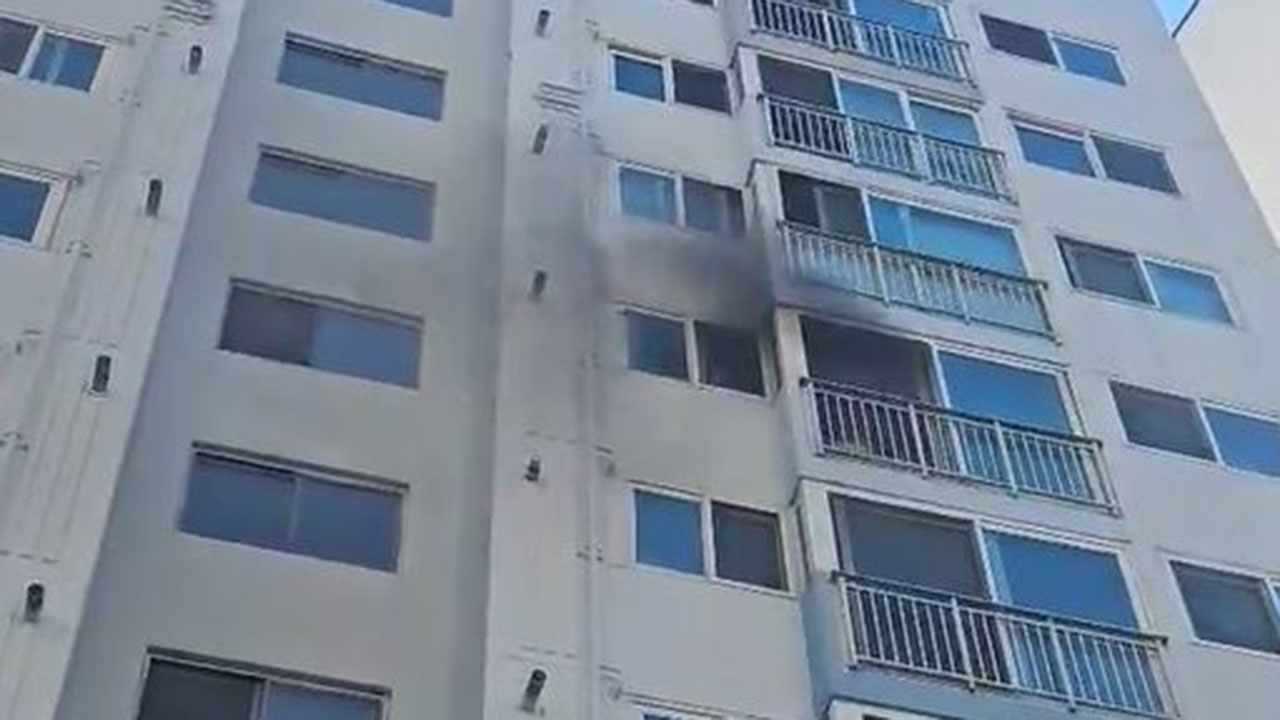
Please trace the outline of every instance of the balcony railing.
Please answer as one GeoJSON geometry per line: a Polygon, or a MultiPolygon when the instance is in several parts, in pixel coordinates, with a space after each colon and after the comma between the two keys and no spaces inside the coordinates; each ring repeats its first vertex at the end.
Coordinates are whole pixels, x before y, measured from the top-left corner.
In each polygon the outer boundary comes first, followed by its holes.
{"type": "Polygon", "coordinates": [[[755,29],[819,46],[831,50],[868,57],[887,64],[963,82],[971,82],[967,44],[953,39],[914,31],[857,17],[848,13],[809,3],[790,0],[752,0],[752,16],[755,29]]]}
{"type": "Polygon", "coordinates": [[[1013,202],[1014,198],[1003,153],[996,150],[921,134],[907,129],[846,116],[834,110],[766,94],[763,98],[771,142],[776,145],[843,160],[859,165],[910,176],[930,183],[1013,202]]]}
{"type": "Polygon", "coordinates": [[[1169,682],[1161,660],[1163,639],[1120,628],[1094,624],[911,587],[842,575],[837,580],[842,586],[852,664],[864,663],[964,682],[972,688],[983,686],[1047,697],[1068,704],[1163,718],[1176,716],[1169,682]]]}
{"type": "Polygon", "coordinates": [[[1044,282],[915,253],[890,248],[796,224],[782,223],[781,234],[788,273],[794,280],[823,285],[877,299],[887,304],[902,305],[953,316],[971,322],[1015,329],[1052,337],[1046,301],[1047,286],[1044,282]]]}
{"type": "Polygon", "coordinates": [[[1102,460],[1100,443],[1096,440],[1014,425],[856,387],[826,381],[802,379],[802,384],[808,394],[818,451],[907,467],[927,475],[936,474],[997,487],[1013,493],[1041,496],[1115,510],[1114,500],[1102,460]]]}

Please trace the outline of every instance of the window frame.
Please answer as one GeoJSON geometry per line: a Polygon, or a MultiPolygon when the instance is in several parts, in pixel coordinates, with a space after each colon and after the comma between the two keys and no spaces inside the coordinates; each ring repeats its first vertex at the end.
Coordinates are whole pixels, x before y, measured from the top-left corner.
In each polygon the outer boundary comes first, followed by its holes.
{"type": "Polygon", "coordinates": [[[1025,165],[1071,176],[1096,180],[1155,193],[1172,198],[1182,198],[1184,194],[1178,181],[1170,155],[1166,149],[1156,145],[1090,129],[1072,127],[1052,121],[1036,118],[1012,111],[1008,117],[1013,128],[1019,156],[1025,165]],[[1095,144],[1095,138],[1136,148],[1157,154],[1162,158],[1173,189],[1169,191],[1154,187],[1114,179],[1109,176],[1095,144]],[[1082,144],[1092,175],[1084,175],[1029,161],[1016,133],[1019,128],[1078,142],[1082,144]]]}
{"type": "Polygon", "coordinates": [[[1068,32],[1042,27],[1034,23],[1011,19],[1003,14],[996,15],[978,8],[975,12],[975,21],[981,30],[986,49],[990,52],[1009,57],[1040,67],[1044,67],[1050,64],[996,47],[992,43],[982,20],[983,15],[999,20],[1036,29],[1044,34],[1053,58],[1052,66],[1059,72],[1116,87],[1128,87],[1130,83],[1130,74],[1118,46],[1107,42],[1085,38],[1068,32]],[[1109,53],[1113,58],[1121,77],[1122,82],[1118,83],[1069,70],[1064,62],[1058,44],[1060,40],[1109,53]]]}
{"type": "MultiPolygon", "coordinates": [[[[623,45],[609,44],[607,48],[608,66],[608,75],[611,89],[614,94],[663,105],[688,108],[721,116],[733,116],[737,105],[734,89],[730,81],[731,73],[729,68],[681,57],[646,51],[623,45]],[[723,77],[726,103],[726,108],[721,110],[701,105],[678,101],[676,95],[675,62],[698,69],[718,73],[723,77]],[[615,58],[619,57],[633,61],[659,66],[662,76],[663,98],[659,99],[633,93],[618,88],[617,83],[615,58]]],[[[718,9],[713,5],[703,5],[709,9],[718,9]]]]}
{"type": "Polygon", "coordinates": [[[735,396],[756,401],[771,402],[776,388],[776,376],[768,355],[767,339],[760,330],[702,318],[675,314],[637,305],[619,304],[614,309],[620,320],[622,353],[622,367],[626,373],[637,373],[646,377],[691,386],[697,390],[721,393],[729,393],[735,396]],[[756,342],[757,359],[761,366],[761,373],[763,394],[759,395],[736,389],[706,382],[702,376],[701,361],[697,344],[697,327],[699,323],[751,333],[756,342]],[[631,367],[629,362],[630,352],[626,317],[628,313],[652,317],[678,323],[682,326],[688,377],[684,379],[662,375],[631,367]]]}
{"type": "Polygon", "coordinates": [[[0,234],[0,248],[11,247],[39,250],[47,250],[53,248],[53,236],[72,178],[64,174],[0,160],[0,173],[23,180],[42,183],[48,186],[46,197],[30,241],[25,241],[17,237],[0,234]]]}
{"type": "Polygon", "coordinates": [[[1223,562],[1195,557],[1185,554],[1167,552],[1162,553],[1169,580],[1177,597],[1184,625],[1192,644],[1274,660],[1280,660],[1280,654],[1203,638],[1198,635],[1192,614],[1181,588],[1174,565],[1179,564],[1254,580],[1264,596],[1263,601],[1276,633],[1280,637],[1280,574],[1223,562]]]}
{"type": "MultiPolygon", "coordinates": [[[[921,104],[945,111],[967,116],[972,120],[979,142],[971,147],[988,148],[987,134],[984,130],[978,109],[970,105],[954,103],[934,96],[913,92],[906,87],[868,76],[853,75],[838,69],[814,65],[788,58],[785,62],[808,65],[814,69],[825,71],[832,80],[837,112],[846,117],[854,117],[846,106],[840,83],[847,82],[873,88],[895,94],[905,124],[900,130],[921,135],[925,135],[919,128],[912,105],[921,104]]],[[[881,121],[857,118],[861,122],[884,125],[881,121]]],[[[944,138],[937,138],[945,142],[964,145],[970,144],[944,138]]]]}
{"type": "Polygon", "coordinates": [[[746,193],[741,188],[717,182],[708,178],[696,176],[627,160],[617,160],[612,171],[612,180],[616,190],[613,194],[617,214],[629,221],[641,222],[669,228],[677,228],[685,232],[702,237],[723,239],[729,241],[742,241],[749,235],[746,193]],[[724,190],[729,190],[738,193],[742,235],[737,235],[708,231],[688,224],[688,214],[685,201],[685,180],[690,180],[724,190]],[[666,178],[672,181],[675,215],[674,222],[670,223],[628,212],[622,199],[622,172],[628,170],[666,178]]]}
{"type": "Polygon", "coordinates": [[[29,82],[66,91],[91,95],[100,90],[103,76],[111,60],[116,39],[97,33],[54,23],[45,22],[29,17],[5,13],[3,18],[15,22],[35,26],[35,31],[21,63],[15,73],[0,72],[0,82],[7,80],[29,82]],[[95,45],[101,48],[101,54],[89,87],[83,90],[55,83],[34,79],[30,75],[45,39],[48,34],[95,45]]]}
{"type": "Polygon", "coordinates": [[[630,525],[628,562],[631,568],[682,579],[709,582],[729,587],[785,597],[795,597],[801,583],[795,579],[788,542],[789,525],[786,512],[763,507],[758,504],[727,499],[692,490],[661,485],[639,480],[629,480],[628,485],[629,519],[630,525]],[[717,504],[769,515],[776,519],[779,566],[783,588],[775,588],[722,577],[718,573],[713,516],[713,509],[717,504]],[[702,573],[687,573],[639,562],[638,557],[636,498],[638,491],[698,504],[700,523],[699,541],[702,545],[702,573]]]}
{"type": "Polygon", "coordinates": [[[449,84],[447,71],[413,63],[292,31],[286,31],[280,56],[277,62],[276,83],[292,89],[325,96],[330,98],[433,122],[443,122],[445,118],[446,103],[449,84]],[[365,63],[386,67],[422,78],[434,79],[440,86],[439,113],[436,117],[415,114],[348,98],[282,81],[279,76],[291,44],[307,49],[345,58],[359,60],[365,63]]]}

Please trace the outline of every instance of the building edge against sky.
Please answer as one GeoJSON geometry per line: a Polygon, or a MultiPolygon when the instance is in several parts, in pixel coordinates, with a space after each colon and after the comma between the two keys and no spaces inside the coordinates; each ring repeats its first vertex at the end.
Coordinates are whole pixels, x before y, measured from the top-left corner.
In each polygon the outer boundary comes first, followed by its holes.
{"type": "Polygon", "coordinates": [[[0,588],[10,607],[0,645],[0,717],[36,720],[187,720],[198,710],[225,720],[406,720],[416,717],[829,720],[1048,720],[1159,717],[1271,720],[1280,701],[1280,546],[1273,528],[1280,497],[1280,338],[1266,326],[1280,295],[1280,264],[1264,221],[1156,10],[1147,0],[854,0],[848,7],[777,0],[528,1],[372,0],[0,0],[0,588]]]}

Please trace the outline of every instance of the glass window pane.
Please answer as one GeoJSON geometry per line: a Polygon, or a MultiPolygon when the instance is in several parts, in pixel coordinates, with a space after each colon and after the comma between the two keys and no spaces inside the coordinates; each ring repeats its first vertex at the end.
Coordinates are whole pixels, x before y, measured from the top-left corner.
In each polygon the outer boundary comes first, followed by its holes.
{"type": "Polygon", "coordinates": [[[979,558],[969,523],[937,515],[845,498],[833,497],[833,507],[836,511],[842,565],[848,572],[972,597],[986,597],[979,558]]]}
{"type": "Polygon", "coordinates": [[[1196,635],[1202,639],[1272,653],[1280,653],[1280,636],[1277,632],[1273,612],[1268,606],[1269,599],[1260,581],[1249,577],[1176,562],[1172,566],[1196,635]]]}
{"type": "Polygon", "coordinates": [[[1122,142],[1101,138],[1094,136],[1093,141],[1106,176],[1112,180],[1170,193],[1177,193],[1177,187],[1171,175],[1165,156],[1160,152],[1122,142]]]}
{"type": "Polygon", "coordinates": [[[911,237],[911,248],[917,252],[1014,275],[1023,275],[1024,271],[1014,233],[1008,228],[912,207],[908,209],[911,237]]]}
{"type": "Polygon", "coordinates": [[[1280,426],[1275,422],[1212,408],[1205,408],[1205,413],[1223,462],[1232,467],[1280,477],[1280,426]]]}
{"type": "Polygon", "coordinates": [[[828,72],[805,66],[774,59],[764,55],[758,55],[758,65],[764,94],[786,98],[809,104],[832,109],[839,109],[831,76],[828,72]]]}
{"type": "Polygon", "coordinates": [[[715,502],[712,508],[716,573],[717,577],[780,590],[786,589],[778,518],[775,514],[715,502]]]}
{"type": "Polygon", "coordinates": [[[50,189],[48,183],[8,175],[0,174],[0,237],[8,238],[31,242],[35,237],[50,189]]]}
{"type": "Polygon", "coordinates": [[[254,679],[229,673],[196,668],[161,660],[152,660],[149,667],[140,705],[138,720],[191,720],[195,718],[210,720],[252,720],[257,690],[260,682],[254,679]]]}
{"type": "Polygon", "coordinates": [[[701,510],[699,503],[665,495],[636,490],[634,494],[635,504],[636,562],[643,564],[666,568],[680,572],[700,575],[704,572],[702,545],[701,510]]]}
{"type": "Polygon", "coordinates": [[[786,220],[822,229],[831,233],[865,240],[869,237],[861,192],[857,189],[827,183],[805,176],[779,170],[779,179],[781,184],[784,214],[786,220]]]}
{"type": "Polygon", "coordinates": [[[1125,81],[1114,53],[1108,50],[1056,37],[1055,41],[1062,63],[1066,70],[1073,73],[1123,85],[1125,81]]]}
{"type": "Polygon", "coordinates": [[[381,704],[377,699],[274,682],[270,682],[268,688],[260,720],[379,720],[381,716],[381,704]]]}
{"type": "Polygon", "coordinates": [[[1136,257],[1130,253],[1059,238],[1060,245],[1068,271],[1069,279],[1075,287],[1147,304],[1152,303],[1142,278],[1136,257]]]}
{"type": "Polygon", "coordinates": [[[46,34],[30,72],[31,79],[84,91],[88,91],[91,87],[104,49],[99,45],[51,34],[46,34]]]}
{"type": "Polygon", "coordinates": [[[969,413],[1017,424],[1066,433],[1070,432],[1071,428],[1061,396],[1058,380],[1054,375],[948,353],[940,353],[939,358],[946,384],[951,407],[969,413]]]}
{"type": "Polygon", "coordinates": [[[933,398],[931,361],[928,347],[922,343],[876,332],[814,320],[806,317],[801,320],[809,373],[813,378],[851,385],[891,395],[929,402],[933,398]]]}
{"type": "Polygon", "coordinates": [[[452,0],[384,0],[385,2],[430,13],[447,17],[452,14],[452,0]]]}
{"type": "Polygon", "coordinates": [[[440,119],[443,91],[443,78],[425,71],[419,71],[364,57],[356,53],[318,46],[296,39],[288,39],[277,79],[284,84],[416,116],[440,119]]]}
{"type": "Polygon", "coordinates": [[[661,101],[665,99],[664,71],[661,64],[619,55],[613,55],[615,88],[622,92],[661,101]]]}
{"type": "Polygon", "coordinates": [[[434,188],[430,183],[351,170],[265,152],[259,160],[250,195],[252,202],[277,209],[415,239],[426,240],[430,237],[434,188]]]}
{"type": "Polygon", "coordinates": [[[682,322],[628,311],[624,315],[627,327],[628,357],[628,368],[679,379],[689,379],[688,373],[684,326],[682,322]]]}
{"type": "Polygon", "coordinates": [[[726,77],[723,72],[678,61],[672,62],[675,101],[727,113],[730,109],[726,77]]]}
{"type": "Polygon", "coordinates": [[[1190,317],[1226,323],[1231,323],[1231,316],[1214,278],[1207,274],[1153,262],[1147,262],[1147,268],[1156,295],[1161,307],[1171,312],[1190,317]]]}
{"type": "Polygon", "coordinates": [[[295,486],[294,474],[288,471],[230,459],[197,454],[191,467],[180,526],[183,531],[202,536],[268,548],[283,549],[287,543],[295,486]]]}
{"type": "Polygon", "coordinates": [[[235,286],[232,290],[224,318],[219,348],[226,350],[301,365],[308,364],[312,342],[314,306],[306,302],[248,288],[235,286]]]}
{"type": "Polygon", "coordinates": [[[939,9],[932,5],[927,5],[906,0],[854,0],[854,8],[857,15],[866,19],[922,33],[944,37],[946,34],[939,9]]]}
{"type": "Polygon", "coordinates": [[[985,535],[998,598],[1003,602],[1025,608],[1136,630],[1137,622],[1126,584],[1116,557],[1112,554],[997,532],[989,532],[985,535]]]}
{"type": "Polygon", "coordinates": [[[729,237],[741,237],[744,232],[744,219],[741,194],[738,190],[686,178],[682,181],[686,225],[692,228],[729,237]]]}
{"type": "Polygon", "coordinates": [[[935,105],[913,102],[911,106],[916,130],[926,135],[968,145],[981,145],[976,123],[972,115],[939,107],[935,105]]]}
{"type": "Polygon", "coordinates": [[[1136,444],[1212,460],[1214,456],[1194,403],[1189,399],[1123,384],[1112,382],[1111,388],[1128,440],[1136,444]]]}
{"type": "Polygon", "coordinates": [[[1016,132],[1023,155],[1027,162],[1085,176],[1093,176],[1094,172],[1082,140],[1043,132],[1022,126],[1016,126],[1016,132]]]}
{"type": "Polygon", "coordinates": [[[674,178],[631,168],[620,168],[619,175],[622,210],[628,215],[670,224],[676,224],[675,186],[674,178]]]}
{"type": "Polygon", "coordinates": [[[910,227],[909,212],[906,205],[876,197],[871,197],[870,202],[870,208],[876,243],[894,248],[910,250],[914,249],[910,227]]]}
{"type": "Polygon", "coordinates": [[[1044,31],[1037,28],[985,15],[981,15],[981,21],[992,48],[1044,63],[1056,65],[1056,60],[1047,35],[1044,31]]]}
{"type": "Polygon", "coordinates": [[[37,30],[37,26],[0,17],[0,72],[15,74],[19,72],[26,57],[37,30]]]}
{"type": "Polygon", "coordinates": [[[699,322],[695,326],[700,364],[700,380],[704,383],[761,396],[765,394],[758,339],[752,332],[699,322]]]}
{"type": "Polygon", "coordinates": [[[418,384],[420,351],[422,342],[421,329],[404,323],[321,306],[315,309],[312,342],[309,355],[310,366],[332,372],[415,388],[418,384]]]}
{"type": "Polygon", "coordinates": [[[897,93],[870,85],[844,80],[839,82],[842,108],[844,113],[853,117],[902,128],[907,127],[906,117],[897,93]]]}
{"type": "Polygon", "coordinates": [[[301,554],[388,571],[394,570],[397,562],[400,525],[400,496],[392,491],[336,483],[302,477],[299,486],[294,535],[291,541],[291,549],[301,554]]]}

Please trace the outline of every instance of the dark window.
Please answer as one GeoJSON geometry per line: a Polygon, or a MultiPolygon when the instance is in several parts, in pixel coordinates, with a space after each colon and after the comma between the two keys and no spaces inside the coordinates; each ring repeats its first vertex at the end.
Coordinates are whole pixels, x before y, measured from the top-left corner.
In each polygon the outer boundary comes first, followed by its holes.
{"type": "Polygon", "coordinates": [[[835,110],[839,108],[830,74],[824,71],[775,59],[762,55],[757,58],[763,93],[794,100],[835,110]]]}
{"type": "Polygon", "coordinates": [[[615,88],[621,92],[661,101],[666,99],[664,72],[662,64],[658,61],[643,60],[633,57],[613,54],[615,88]]]}
{"type": "Polygon", "coordinates": [[[942,516],[833,496],[832,503],[837,525],[842,564],[846,571],[860,575],[974,597],[987,596],[971,524],[942,516]]]}
{"type": "Polygon", "coordinates": [[[900,397],[929,402],[933,399],[932,364],[928,347],[921,343],[871,331],[823,322],[806,317],[802,319],[802,331],[810,375],[815,379],[837,382],[900,397]]]}
{"type": "Polygon", "coordinates": [[[409,387],[417,387],[421,347],[421,328],[407,320],[398,322],[236,285],[232,287],[219,345],[222,349],[351,376],[409,387]]]}
{"type": "Polygon", "coordinates": [[[1211,460],[1214,456],[1194,402],[1189,399],[1123,384],[1112,382],[1111,387],[1128,440],[1133,443],[1211,460]]]}
{"type": "Polygon", "coordinates": [[[1040,62],[1056,65],[1057,61],[1046,32],[1037,28],[985,15],[981,15],[981,21],[992,48],[1040,62]]]}
{"type": "Polygon", "coordinates": [[[730,237],[741,237],[744,233],[744,219],[741,193],[736,189],[712,184],[685,177],[682,182],[684,207],[684,224],[691,228],[730,237]]]}
{"type": "Polygon", "coordinates": [[[1177,193],[1177,187],[1170,172],[1165,156],[1160,152],[1123,142],[1101,138],[1094,136],[1093,141],[1106,176],[1113,180],[1169,193],[1177,193]]]}
{"type": "Polygon", "coordinates": [[[1196,635],[1200,639],[1271,653],[1280,653],[1280,635],[1277,631],[1274,599],[1263,581],[1251,577],[1175,562],[1173,569],[1196,635]]]}
{"type": "Polygon", "coordinates": [[[420,240],[428,240],[431,232],[434,184],[317,162],[266,151],[260,157],[250,193],[252,202],[277,209],[420,240]]]}
{"type": "Polygon", "coordinates": [[[728,113],[730,109],[727,85],[725,74],[721,71],[673,60],[672,66],[675,102],[687,104],[728,113]]]}
{"type": "Polygon", "coordinates": [[[0,71],[16,75],[21,69],[37,30],[36,26],[0,17],[0,71]]]}
{"type": "Polygon", "coordinates": [[[865,211],[861,192],[857,189],[828,183],[805,176],[779,170],[785,220],[818,228],[834,234],[864,240],[869,238],[865,211]]]}
{"type": "Polygon", "coordinates": [[[154,658],[149,665],[138,720],[192,720],[197,717],[206,720],[378,720],[382,715],[382,703],[374,697],[364,696],[193,666],[154,658]]]}
{"type": "Polygon", "coordinates": [[[1070,137],[1045,132],[1018,125],[1015,129],[1023,155],[1027,162],[1080,175],[1093,176],[1094,172],[1082,138],[1070,137]]]}
{"type": "Polygon", "coordinates": [[[668,495],[636,490],[634,494],[635,504],[635,521],[636,559],[638,563],[665,568],[689,574],[702,574],[704,570],[702,547],[702,510],[699,502],[681,499],[668,495]]]}
{"type": "Polygon", "coordinates": [[[721,503],[713,503],[712,514],[716,560],[716,575],[721,578],[779,590],[786,590],[782,549],[778,518],[775,514],[721,503]]]}
{"type": "Polygon", "coordinates": [[[45,34],[40,49],[32,66],[29,76],[34,80],[84,91],[88,91],[92,86],[103,52],[102,46],[53,34],[45,34]]]}
{"type": "Polygon", "coordinates": [[[180,527],[187,533],[388,571],[395,570],[398,555],[400,498],[396,493],[369,487],[336,483],[290,470],[197,452],[192,464],[180,527]]]}
{"type": "Polygon", "coordinates": [[[1064,68],[1068,71],[1079,75],[1091,77],[1121,85],[1126,84],[1114,52],[1094,46],[1057,37],[1055,43],[1064,68]]]}
{"type": "Polygon", "coordinates": [[[1215,440],[1222,461],[1231,467],[1280,477],[1280,424],[1272,421],[1219,409],[1206,407],[1204,411],[1215,440]]]}
{"type": "Polygon", "coordinates": [[[663,318],[627,310],[624,314],[627,331],[628,367],[648,373],[685,380],[689,379],[684,324],[680,321],[663,318]]]}
{"type": "Polygon", "coordinates": [[[30,242],[34,239],[50,189],[47,183],[9,175],[0,174],[0,237],[10,238],[30,242]]]}
{"type": "Polygon", "coordinates": [[[434,119],[440,119],[444,84],[440,74],[367,57],[357,52],[321,46],[290,37],[286,42],[285,51],[279,70],[278,80],[284,84],[416,116],[434,119]]]}
{"type": "Polygon", "coordinates": [[[392,4],[414,9],[446,17],[450,16],[452,12],[452,0],[383,0],[392,4]]]}
{"type": "Polygon", "coordinates": [[[732,389],[760,396],[765,394],[762,367],[758,340],[754,333],[697,321],[695,327],[700,368],[700,381],[705,384],[732,389]]]}
{"type": "Polygon", "coordinates": [[[1075,287],[1147,304],[1152,302],[1142,277],[1137,258],[1133,254],[1103,247],[1079,242],[1060,237],[1059,242],[1070,280],[1075,287]]]}

